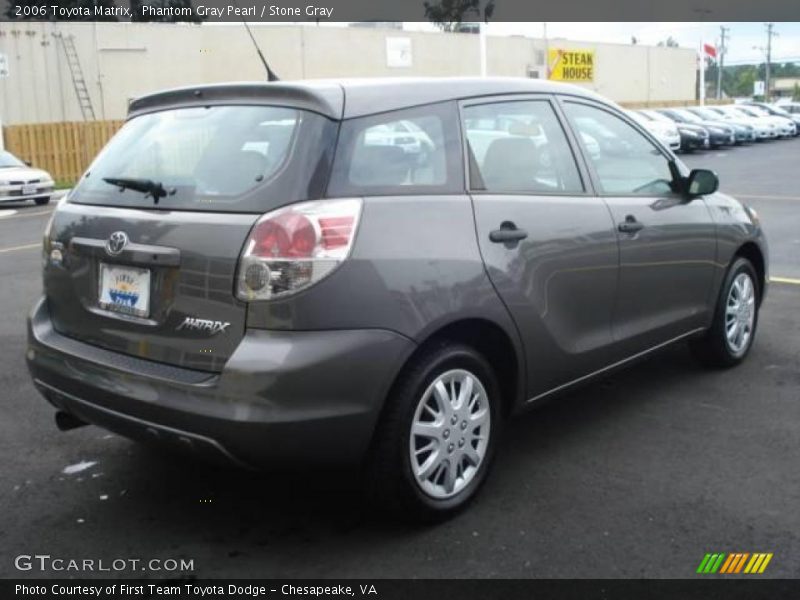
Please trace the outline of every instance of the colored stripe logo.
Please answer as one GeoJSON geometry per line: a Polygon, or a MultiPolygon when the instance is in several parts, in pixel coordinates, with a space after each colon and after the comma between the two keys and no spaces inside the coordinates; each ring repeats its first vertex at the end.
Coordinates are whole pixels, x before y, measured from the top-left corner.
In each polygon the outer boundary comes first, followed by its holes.
{"type": "Polygon", "coordinates": [[[723,574],[760,574],[764,572],[767,566],[773,557],[773,553],[707,553],[704,557],[697,569],[697,574],[714,574],[718,573],[723,574]]]}

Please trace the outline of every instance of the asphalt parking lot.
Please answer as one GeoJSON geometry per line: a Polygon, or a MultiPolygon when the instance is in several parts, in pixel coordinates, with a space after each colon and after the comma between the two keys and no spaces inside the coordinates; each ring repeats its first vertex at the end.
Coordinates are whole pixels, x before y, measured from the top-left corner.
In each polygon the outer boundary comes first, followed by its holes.
{"type": "MultiPolygon", "coordinates": [[[[687,165],[713,168],[720,174],[723,190],[743,199],[758,210],[771,242],[773,283],[763,309],[757,339],[749,360],[734,371],[706,371],[695,364],[684,346],[675,347],[628,371],[577,391],[511,422],[493,474],[477,501],[462,515],[436,527],[412,528],[375,519],[360,503],[351,481],[328,474],[260,475],[217,469],[138,445],[91,426],[61,434],[54,426],[52,408],[34,391],[24,365],[24,317],[41,288],[39,240],[51,207],[13,206],[0,208],[0,458],[0,548],[0,577],[65,575],[15,570],[14,556],[37,553],[66,558],[192,558],[196,577],[691,577],[706,552],[774,552],[766,577],[800,577],[800,216],[800,138],[684,156],[687,165]],[[64,468],[81,463],[87,468],[67,475],[64,468]]],[[[161,576],[165,573],[122,572],[120,576],[161,576]]]]}

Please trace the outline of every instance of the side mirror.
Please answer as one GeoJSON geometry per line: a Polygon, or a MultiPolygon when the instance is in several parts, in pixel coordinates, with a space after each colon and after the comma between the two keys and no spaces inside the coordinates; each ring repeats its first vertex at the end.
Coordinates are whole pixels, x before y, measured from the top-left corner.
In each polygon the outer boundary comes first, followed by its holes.
{"type": "Polygon", "coordinates": [[[32,167],[32,162],[28,160],[27,160],[23,162],[25,163],[24,164],[29,167],[32,167]]]}
{"type": "Polygon", "coordinates": [[[693,169],[686,180],[685,190],[690,197],[714,194],[718,190],[719,186],[719,180],[717,175],[713,171],[705,169],[693,169]]]}

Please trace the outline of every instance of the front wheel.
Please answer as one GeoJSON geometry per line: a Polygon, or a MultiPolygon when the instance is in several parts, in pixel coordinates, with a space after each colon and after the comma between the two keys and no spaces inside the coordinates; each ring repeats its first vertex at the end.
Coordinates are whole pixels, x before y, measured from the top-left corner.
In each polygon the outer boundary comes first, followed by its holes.
{"type": "Polygon", "coordinates": [[[723,284],[716,306],[713,324],[705,336],[692,342],[691,347],[695,354],[704,364],[717,367],[730,367],[739,363],[745,358],[753,343],[757,325],[760,300],[760,293],[757,274],[751,262],[745,258],[741,257],[736,259],[730,267],[723,284]]]}
{"type": "Polygon", "coordinates": [[[444,343],[421,354],[404,371],[391,393],[376,432],[367,473],[369,492],[376,504],[405,519],[430,522],[448,517],[463,507],[472,499],[487,476],[500,432],[500,393],[494,372],[483,356],[467,345],[444,343]]]}

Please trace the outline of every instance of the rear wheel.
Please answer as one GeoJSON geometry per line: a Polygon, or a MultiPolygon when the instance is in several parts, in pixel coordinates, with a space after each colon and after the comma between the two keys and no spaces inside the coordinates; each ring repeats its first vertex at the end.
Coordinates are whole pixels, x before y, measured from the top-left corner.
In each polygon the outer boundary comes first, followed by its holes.
{"type": "Polygon", "coordinates": [[[472,348],[461,344],[443,343],[421,354],[405,370],[387,401],[387,405],[377,429],[367,472],[367,484],[371,495],[377,506],[388,509],[401,518],[419,521],[434,521],[451,515],[467,504],[474,496],[485,479],[491,464],[500,430],[500,392],[493,370],[484,358],[472,348]]]}
{"type": "Polygon", "coordinates": [[[757,328],[760,293],[757,274],[751,262],[741,257],[735,260],[728,271],[717,302],[713,324],[705,336],[692,342],[691,346],[693,351],[702,362],[710,366],[723,367],[734,366],[743,360],[751,348],[757,328]]]}
{"type": "Polygon", "coordinates": [[[36,205],[45,205],[49,203],[50,201],[50,197],[40,197],[34,199],[36,205]]]}

